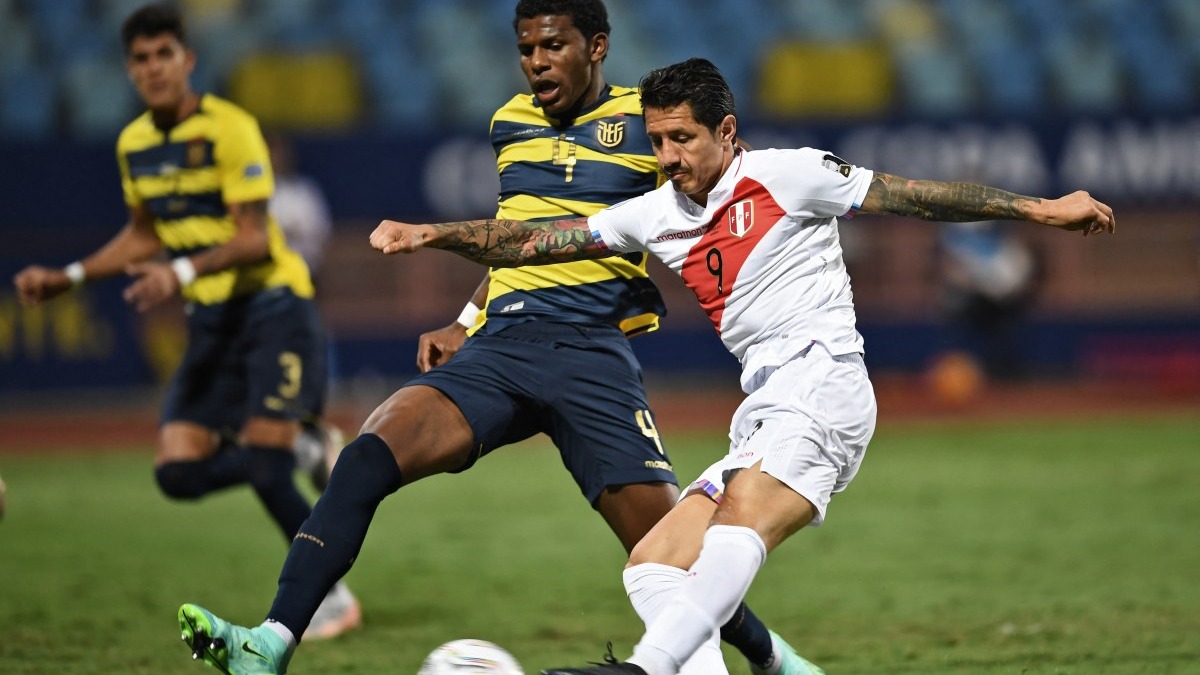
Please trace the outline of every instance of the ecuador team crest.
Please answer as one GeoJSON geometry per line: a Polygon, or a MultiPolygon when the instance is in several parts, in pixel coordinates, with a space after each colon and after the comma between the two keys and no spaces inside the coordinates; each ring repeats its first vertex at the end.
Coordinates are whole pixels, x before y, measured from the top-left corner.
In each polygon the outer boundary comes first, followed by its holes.
{"type": "Polygon", "coordinates": [[[208,158],[208,145],[203,138],[196,138],[187,142],[186,146],[185,159],[187,167],[192,168],[199,167],[205,165],[208,158]]]}
{"type": "Polygon", "coordinates": [[[603,120],[599,120],[597,124],[597,130],[596,134],[597,140],[601,145],[607,148],[612,148],[620,145],[624,138],[627,121],[625,120],[610,122],[603,120]]]}
{"type": "Polygon", "coordinates": [[[753,200],[743,200],[732,205],[728,211],[729,231],[735,236],[742,237],[752,228],[754,219],[754,207],[753,200]]]}

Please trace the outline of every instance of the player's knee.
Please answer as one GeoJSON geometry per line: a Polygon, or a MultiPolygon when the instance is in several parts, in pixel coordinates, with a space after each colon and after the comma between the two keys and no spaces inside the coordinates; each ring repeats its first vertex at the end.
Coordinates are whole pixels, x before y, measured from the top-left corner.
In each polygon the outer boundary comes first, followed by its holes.
{"type": "Polygon", "coordinates": [[[197,470],[194,462],[170,462],[155,468],[155,475],[156,481],[162,493],[168,497],[180,500],[195,500],[208,493],[208,483],[201,471],[197,470]]]}
{"type": "Polygon", "coordinates": [[[627,569],[645,564],[656,564],[671,565],[678,562],[670,557],[663,555],[652,547],[641,546],[639,542],[630,552],[625,567],[627,569]]]}

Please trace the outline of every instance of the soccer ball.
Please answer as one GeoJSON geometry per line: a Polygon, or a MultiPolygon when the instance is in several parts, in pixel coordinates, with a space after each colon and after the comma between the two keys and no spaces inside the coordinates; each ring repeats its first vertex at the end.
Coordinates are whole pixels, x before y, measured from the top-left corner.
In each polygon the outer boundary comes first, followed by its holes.
{"type": "Polygon", "coordinates": [[[522,668],[511,654],[496,644],[487,641],[474,639],[461,639],[445,643],[433,650],[426,658],[418,671],[418,675],[523,675],[522,668]]]}

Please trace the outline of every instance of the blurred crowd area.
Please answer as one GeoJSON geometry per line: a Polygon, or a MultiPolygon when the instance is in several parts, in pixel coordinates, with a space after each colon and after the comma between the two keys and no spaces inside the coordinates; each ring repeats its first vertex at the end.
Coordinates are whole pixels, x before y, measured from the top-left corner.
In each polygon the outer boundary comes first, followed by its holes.
{"type": "MultiPolygon", "coordinates": [[[[1200,77],[1200,3],[1195,0],[609,0],[613,47],[606,65],[609,81],[632,85],[650,68],[700,54],[718,62],[732,82],[742,113],[756,119],[868,118],[911,116],[1161,113],[1187,111],[1195,105],[1200,77]]],[[[498,105],[524,86],[514,55],[511,0],[181,0],[199,58],[194,83],[198,89],[224,94],[254,111],[266,125],[286,128],[411,130],[438,124],[478,128],[498,105]]],[[[0,135],[11,138],[111,138],[139,109],[125,78],[119,35],[120,22],[144,0],[0,0],[0,135]]]]}
{"type": "MultiPolygon", "coordinates": [[[[1085,188],[1118,210],[1118,235],[1084,240],[1055,231],[1002,222],[966,227],[896,218],[847,219],[839,226],[869,360],[875,372],[919,372],[945,362],[956,392],[983,376],[1071,375],[1155,381],[1170,389],[1200,387],[1200,89],[1200,0],[607,0],[612,28],[606,79],[632,86],[651,68],[698,55],[710,58],[726,73],[738,99],[740,136],[754,147],[818,147],[834,152],[855,164],[908,177],[979,182],[1030,195],[1055,196],[1085,188]],[[945,354],[971,353],[973,361],[936,359],[945,354]]],[[[411,376],[417,335],[452,321],[484,271],[447,254],[385,259],[365,244],[379,219],[453,220],[494,215],[499,184],[486,124],[495,109],[528,87],[519,69],[511,20],[516,0],[180,0],[198,59],[193,88],[224,95],[253,112],[288,159],[275,157],[278,193],[271,209],[289,234],[285,192],[323,200],[318,244],[301,245],[318,276],[318,301],[336,347],[335,375],[346,380],[411,376]]],[[[0,196],[0,232],[16,246],[0,246],[0,279],[33,262],[60,266],[84,256],[109,239],[126,218],[112,149],[118,131],[142,110],[125,73],[119,26],[144,0],[0,0],[0,164],[8,181],[0,196]]],[[[182,339],[178,308],[139,317],[120,299],[125,280],[116,278],[31,311],[18,308],[9,284],[0,285],[0,393],[156,382],[172,371],[182,339]]],[[[671,311],[662,331],[634,341],[649,372],[708,372],[736,367],[678,277],[651,264],[671,311]]]]}

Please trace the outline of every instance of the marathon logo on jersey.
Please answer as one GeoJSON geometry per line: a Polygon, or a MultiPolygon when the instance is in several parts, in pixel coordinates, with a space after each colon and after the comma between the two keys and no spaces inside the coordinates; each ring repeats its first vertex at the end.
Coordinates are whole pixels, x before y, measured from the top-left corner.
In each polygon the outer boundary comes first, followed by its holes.
{"type": "Polygon", "coordinates": [[[695,238],[703,235],[709,229],[709,225],[696,228],[680,232],[676,232],[661,234],[656,237],[656,241],[661,242],[695,238]]]}
{"type": "Polygon", "coordinates": [[[616,122],[607,122],[601,119],[597,124],[596,138],[601,145],[607,148],[612,148],[620,145],[624,138],[627,122],[624,120],[616,122]]]}
{"type": "Polygon", "coordinates": [[[734,204],[728,210],[729,229],[732,234],[740,238],[744,236],[753,226],[754,214],[754,206],[752,200],[744,200],[734,204]]]}
{"type": "Polygon", "coordinates": [[[822,160],[823,166],[848,178],[852,168],[849,163],[833,154],[825,154],[822,160]]]}

